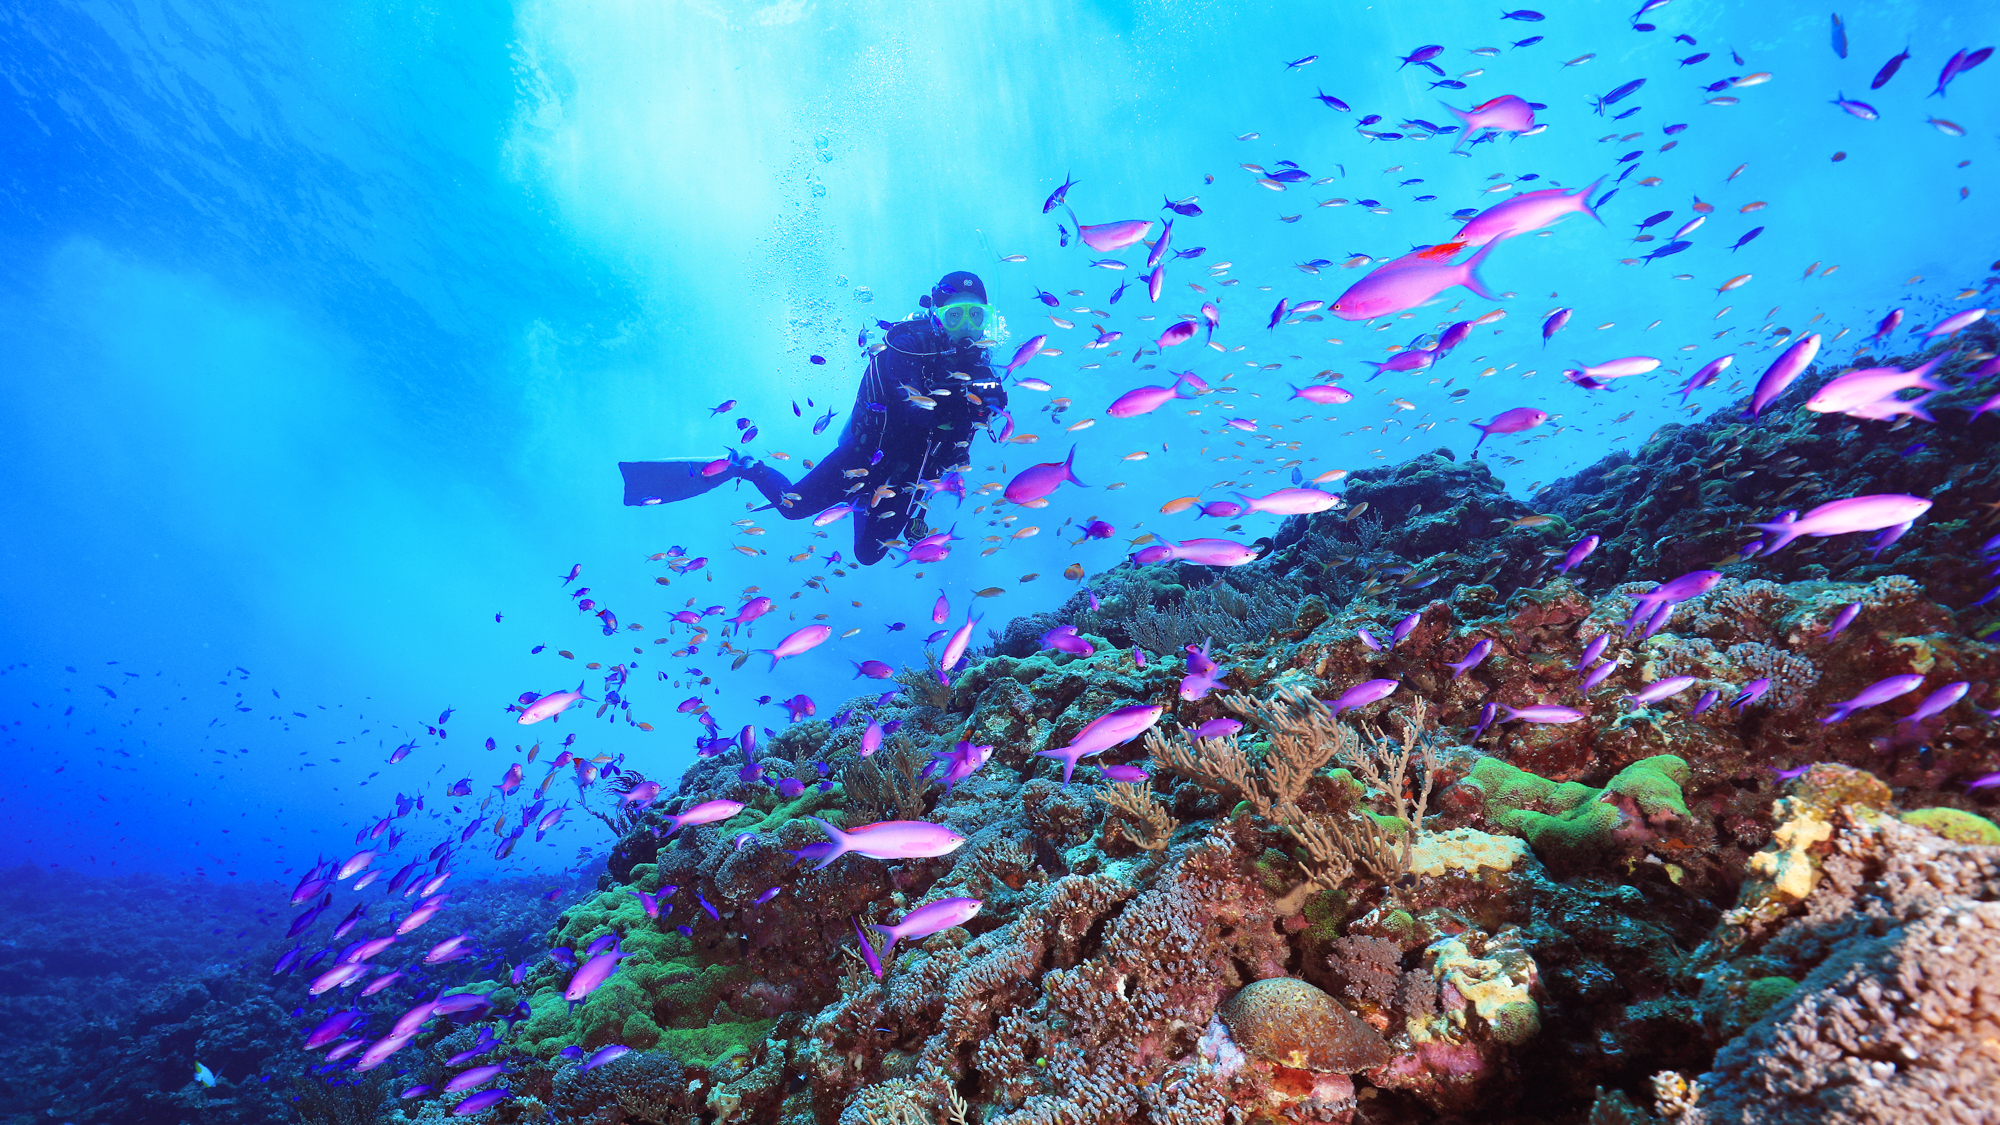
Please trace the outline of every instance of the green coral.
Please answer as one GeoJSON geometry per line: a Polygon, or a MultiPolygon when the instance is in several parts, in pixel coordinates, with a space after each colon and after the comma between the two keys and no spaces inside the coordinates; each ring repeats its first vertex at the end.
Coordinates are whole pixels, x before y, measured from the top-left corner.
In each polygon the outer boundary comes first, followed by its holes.
{"type": "Polygon", "coordinates": [[[1745,993],[1738,1017],[1741,1026],[1747,1026],[1761,1020],[1765,1014],[1782,1001],[1797,987],[1797,981],[1783,976],[1762,977],[1751,983],[1745,993]]]}
{"type": "Polygon", "coordinates": [[[1674,755],[1657,755],[1626,766],[1601,789],[1573,782],[1558,783],[1524,771],[1496,758],[1481,758],[1461,784],[1481,795],[1487,819],[1508,831],[1522,836],[1546,863],[1576,867],[1598,865],[1619,855],[1627,843],[1644,838],[1654,830],[1686,822],[1688,815],[1681,788],[1690,776],[1686,761],[1674,755]]]}
{"type": "Polygon", "coordinates": [[[1899,819],[1906,823],[1922,828],[1959,843],[1991,846],[2000,845],[2000,824],[1979,815],[1948,807],[1931,807],[1903,813],[1899,819]]]}

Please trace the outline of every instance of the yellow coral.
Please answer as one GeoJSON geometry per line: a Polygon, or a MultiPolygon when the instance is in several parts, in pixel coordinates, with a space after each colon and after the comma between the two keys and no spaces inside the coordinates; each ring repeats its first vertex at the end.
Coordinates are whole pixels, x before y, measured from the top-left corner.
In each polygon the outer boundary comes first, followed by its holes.
{"type": "Polygon", "coordinates": [[[1804,900],[1819,882],[1820,870],[1809,849],[1831,838],[1832,826],[1814,811],[1803,807],[1793,798],[1784,798],[1774,804],[1774,815],[1780,822],[1773,833],[1772,843],[1749,859],[1748,867],[1755,879],[1745,888],[1744,901],[1773,898],[1793,902],[1804,900]]]}

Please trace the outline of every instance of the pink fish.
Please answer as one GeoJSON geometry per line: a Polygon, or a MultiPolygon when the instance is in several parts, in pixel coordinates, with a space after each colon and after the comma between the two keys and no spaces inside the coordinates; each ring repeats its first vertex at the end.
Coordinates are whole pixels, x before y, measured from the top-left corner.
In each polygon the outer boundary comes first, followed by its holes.
{"type": "Polygon", "coordinates": [[[1462,122],[1463,128],[1453,147],[1454,152],[1466,141],[1485,131],[1523,133],[1535,127],[1533,107],[1525,100],[1515,95],[1503,95],[1491,99],[1466,111],[1461,111],[1446,104],[1445,108],[1462,122]]]}
{"type": "Polygon", "coordinates": [[[1094,654],[1096,648],[1078,634],[1078,628],[1075,624],[1058,625],[1040,636],[1040,647],[1045,650],[1052,650],[1087,657],[1094,654]]]}
{"type": "MultiPolygon", "coordinates": [[[[1170,246],[1173,223],[1171,219],[1166,221],[1160,237],[1153,245],[1146,259],[1146,267],[1150,270],[1159,267],[1164,259],[1170,246]]],[[[1157,301],[1157,292],[1153,297],[1157,301]]]]}
{"type": "Polygon", "coordinates": [[[1353,393],[1333,384],[1315,384],[1302,388],[1288,384],[1291,388],[1293,399],[1303,399],[1321,405],[1340,405],[1353,400],[1353,393]]]}
{"type": "Polygon", "coordinates": [[[1376,369],[1370,377],[1372,379],[1385,373],[1423,370],[1433,365],[1439,354],[1433,349],[1410,348],[1395,353],[1386,361],[1380,362],[1363,360],[1376,369]]]}
{"type": "Polygon", "coordinates": [[[1749,525],[1774,537],[1764,551],[1766,555],[1773,554],[1800,536],[1824,537],[1859,531],[1877,531],[1917,519],[1932,507],[1932,501],[1904,494],[1874,494],[1834,501],[1815,507],[1796,520],[1749,525]]]}
{"type": "Polygon", "coordinates": [[[1807,410],[1819,413],[1848,413],[1889,398],[1901,391],[1911,389],[1942,391],[1950,388],[1928,377],[1945,356],[1941,355],[1915,369],[1907,371],[1893,367],[1877,367],[1851,371],[1830,381],[1813,394],[1804,405],[1807,410]]]}
{"type": "Polygon", "coordinates": [[[449,1092],[456,1092],[474,1088],[498,1077],[506,1071],[508,1065],[501,1063],[471,1068],[454,1076],[446,1082],[444,1089],[449,1092]]]}
{"type": "Polygon", "coordinates": [[[910,911],[898,922],[892,926],[873,925],[869,927],[888,938],[878,953],[885,957],[899,940],[923,938],[963,924],[978,914],[982,906],[981,899],[965,897],[951,897],[932,902],[910,911]]]}
{"type": "Polygon", "coordinates": [[[496,787],[501,791],[502,795],[510,795],[521,787],[523,779],[523,772],[520,764],[516,763],[510,766],[496,787]]]}
{"type": "Polygon", "coordinates": [[[861,738],[858,750],[859,757],[868,758],[880,748],[884,735],[883,727],[876,717],[871,716],[861,738]]]}
{"type": "Polygon", "coordinates": [[[736,616],[724,620],[728,623],[740,626],[745,625],[771,611],[776,604],[770,597],[760,596],[748,601],[741,607],[736,616]]]}
{"type": "Polygon", "coordinates": [[[943,624],[948,620],[950,613],[948,598],[942,589],[934,604],[931,614],[931,620],[936,624],[943,624]]]}
{"type": "Polygon", "coordinates": [[[729,469],[732,462],[727,458],[720,458],[703,465],[698,473],[703,477],[713,477],[729,469]]]}
{"type": "Polygon", "coordinates": [[[1496,433],[1503,434],[1519,433],[1548,421],[1549,415],[1540,409],[1527,407],[1517,407],[1502,412],[1494,417],[1493,421],[1483,425],[1477,422],[1469,423],[1476,429],[1480,430],[1482,435],[1473,448],[1475,453],[1486,437],[1496,433]]]}
{"type": "Polygon", "coordinates": [[[1081,729],[1067,746],[1036,751],[1036,755],[1063,761],[1063,783],[1068,785],[1079,759],[1102,752],[1131,740],[1153,726],[1164,712],[1164,707],[1157,705],[1131,705],[1111,712],[1094,720],[1081,729]]]}
{"type": "Polygon", "coordinates": [[[659,834],[662,838],[669,837],[684,827],[700,826],[729,820],[742,811],[745,806],[742,802],[723,799],[716,799],[697,804],[681,813],[667,817],[668,828],[659,834]]]}
{"type": "Polygon", "coordinates": [[[1163,348],[1173,346],[1191,339],[1195,329],[1194,321],[1178,321],[1166,329],[1156,340],[1156,346],[1163,348]]]}
{"type": "Polygon", "coordinates": [[[876,859],[928,858],[949,854],[965,843],[964,837],[944,826],[922,821],[891,821],[879,822],[844,831],[818,817],[807,817],[820,825],[827,834],[832,845],[813,870],[822,869],[841,856],[850,852],[876,859]]]}
{"type": "Polygon", "coordinates": [[[530,725],[560,714],[576,702],[584,700],[583,685],[580,681],[578,688],[573,691],[558,691],[540,697],[523,710],[516,722],[520,725],[530,725]]]}
{"type": "Polygon", "coordinates": [[[1119,782],[1134,783],[1144,782],[1152,776],[1146,771],[1135,765],[1125,764],[1099,768],[1100,772],[1106,780],[1119,782]]]}
{"type": "Polygon", "coordinates": [[[1244,727],[1240,721],[1232,718],[1221,717],[1201,723],[1192,733],[1193,740],[1226,738],[1240,731],[1244,727]]]}
{"type": "Polygon", "coordinates": [[[1683,675],[1660,680],[1626,696],[1627,701],[1634,704],[1647,704],[1661,700],[1684,691],[1696,682],[1695,676],[1683,675]]]}
{"type": "Polygon", "coordinates": [[[1583,712],[1570,708],[1553,705],[1536,705],[1520,708],[1501,704],[1502,722],[1521,721],[1532,723],[1565,724],[1581,720],[1585,717],[1583,712]]]}
{"type": "Polygon", "coordinates": [[[338,870],[335,877],[335,881],[343,881],[354,874],[366,868],[377,856],[377,852],[370,850],[357,853],[344,862],[338,870]]]}
{"type": "Polygon", "coordinates": [[[303,1045],[306,1050],[314,1050],[338,1039],[350,1028],[360,1021],[362,1014],[357,1008],[332,1015],[318,1024],[308,1035],[303,1045]]]}
{"type": "Polygon", "coordinates": [[[1150,413],[1173,399],[1189,397],[1182,391],[1186,381],[1177,375],[1175,382],[1169,387],[1151,386],[1139,387],[1125,393],[1112,402],[1106,411],[1109,416],[1122,419],[1139,416],[1150,413]]]}
{"type": "Polygon", "coordinates": [[[1694,391],[1705,388],[1713,384],[1721,373],[1734,363],[1735,356],[1733,352],[1711,361],[1698,370],[1689,380],[1681,392],[1684,405],[1694,391]]]}
{"type": "Polygon", "coordinates": [[[1154,265],[1146,277],[1146,282],[1150,301],[1156,303],[1161,295],[1164,279],[1164,265],[1154,265]]]}
{"type": "Polygon", "coordinates": [[[1198,538],[1179,542],[1170,548],[1169,557],[1206,566],[1231,567],[1242,565],[1256,560],[1260,553],[1253,547],[1232,541],[1212,538],[1198,538]]]}
{"type": "Polygon", "coordinates": [[[1942,335],[1954,334],[1983,318],[1988,310],[1984,308],[1975,308],[1957,314],[1941,322],[1926,333],[1926,339],[1942,335]]]}
{"type": "Polygon", "coordinates": [[[370,1044],[366,1051],[357,1059],[354,1069],[358,1071],[367,1071],[379,1066],[394,1054],[400,1051],[412,1039],[413,1035],[396,1036],[392,1035],[370,1044]]]}
{"type": "Polygon", "coordinates": [[[1212,339],[1214,330],[1219,326],[1219,309],[1211,303],[1205,303],[1200,307],[1200,315],[1207,328],[1208,337],[1212,339]]]}
{"type": "Polygon", "coordinates": [[[510,1090],[502,1087],[473,1095],[455,1105],[450,1112],[455,1116],[466,1116],[486,1110],[513,1096],[510,1090]]]}
{"type": "Polygon", "coordinates": [[[833,628],[824,624],[814,624],[799,629],[786,636],[774,649],[753,650],[757,653],[770,656],[771,662],[770,669],[774,671],[777,663],[781,658],[799,655],[821,644],[831,636],[833,628]]]}
{"type": "Polygon", "coordinates": [[[1391,679],[1375,679],[1360,683],[1350,688],[1336,699],[1325,704],[1337,718],[1341,711],[1362,707],[1386,698],[1401,686],[1399,681],[1391,679]]]}
{"type": "Polygon", "coordinates": [[[615,945],[612,949],[593,956],[575,971],[564,992],[564,998],[569,1001],[572,1010],[611,977],[615,973],[624,954],[615,945]]]}
{"type": "Polygon", "coordinates": [[[1233,493],[1241,503],[1245,513],[1263,513],[1289,516],[1315,513],[1339,506],[1341,502],[1340,496],[1313,488],[1294,487],[1281,489],[1262,497],[1252,498],[1240,493],[1233,493]]]}
{"type": "Polygon", "coordinates": [[[1630,376],[1648,373],[1658,368],[1662,361],[1651,357],[1635,356],[1612,360],[1582,368],[1572,372],[1567,370],[1564,375],[1579,375],[1597,379],[1603,379],[1630,376]]]}
{"type": "Polygon", "coordinates": [[[1987,411],[2000,411],[2000,394],[1995,394],[1984,401],[1974,410],[1968,419],[1968,423],[1987,411]]]}
{"type": "Polygon", "coordinates": [[[1483,661],[1492,652],[1493,644],[1492,639],[1482,639],[1473,645],[1464,658],[1458,662],[1446,663],[1445,666],[1453,670],[1452,679],[1456,680],[1483,661]]]}
{"type": "Polygon", "coordinates": [[[1958,681],[1939,688],[1924,699],[1912,713],[1898,720],[1898,724],[1912,727],[1947,710],[1968,694],[1970,685],[1965,681],[1958,681]]]}
{"type": "Polygon", "coordinates": [[[1037,464],[1018,473],[1003,491],[1005,499],[1017,505],[1048,497],[1064,481],[1089,487],[1073,476],[1073,462],[1076,448],[1073,444],[1066,461],[1037,464]]]}
{"type": "Polygon", "coordinates": [[[1353,285],[1331,304],[1330,310],[1342,319],[1354,321],[1395,314],[1421,305],[1446,289],[1462,285],[1484,299],[1495,299],[1475,272],[1492,248],[1486,244],[1462,264],[1430,263],[1379,267],[1353,285]]]}
{"type": "Polygon", "coordinates": [[[1032,359],[1047,341],[1046,334],[1036,336],[1020,346],[1005,367],[1006,374],[1010,376],[1022,366],[1032,359]]]}
{"type": "Polygon", "coordinates": [[[367,971],[368,966],[360,962],[338,964],[315,978],[308,987],[309,996],[318,996],[327,991],[351,982],[361,974],[367,971]]]}
{"type": "Polygon", "coordinates": [[[1515,196],[1490,208],[1469,220],[1454,237],[1453,242],[1472,247],[1479,247],[1546,227],[1571,212],[1579,212],[1603,222],[1589,205],[1588,197],[1602,183],[1601,179],[1574,193],[1557,188],[1529,192],[1515,196]]]}
{"type": "Polygon", "coordinates": [[[979,619],[973,619],[968,612],[968,618],[948,639],[940,661],[940,672],[951,670],[957,664],[969,647],[971,634],[979,619]]]}
{"type": "Polygon", "coordinates": [[[1126,248],[1142,241],[1150,231],[1152,220],[1135,219],[1104,224],[1090,225],[1077,224],[1077,235],[1086,245],[1101,252],[1114,252],[1126,248]]]}
{"type": "Polygon", "coordinates": [[[1753,392],[1750,407],[1741,414],[1742,421],[1750,421],[1758,417],[1769,404],[1783,394],[1800,376],[1816,356],[1822,337],[1815,332],[1800,339],[1786,350],[1761,377],[1753,392]]]}
{"type": "Polygon", "coordinates": [[[471,955],[472,951],[467,945],[470,933],[462,933],[436,943],[423,957],[423,962],[427,964],[447,963],[471,955]]]}

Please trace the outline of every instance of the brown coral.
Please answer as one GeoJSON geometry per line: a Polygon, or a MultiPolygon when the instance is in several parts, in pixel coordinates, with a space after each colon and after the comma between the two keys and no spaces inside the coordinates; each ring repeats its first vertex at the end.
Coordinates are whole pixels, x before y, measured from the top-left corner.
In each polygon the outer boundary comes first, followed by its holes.
{"type": "Polygon", "coordinates": [[[1221,1010],[1220,1015],[1239,1047],[1252,1056],[1293,1068],[1327,1072],[1352,1073],[1388,1062],[1393,1053],[1382,1037],[1329,994],[1301,980],[1280,977],[1255,982],[1241,989],[1221,1010]]]}

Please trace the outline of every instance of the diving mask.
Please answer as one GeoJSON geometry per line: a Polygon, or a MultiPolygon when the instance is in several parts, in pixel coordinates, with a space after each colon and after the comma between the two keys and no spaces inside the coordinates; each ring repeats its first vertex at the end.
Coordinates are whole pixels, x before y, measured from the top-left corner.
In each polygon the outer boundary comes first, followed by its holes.
{"type": "Polygon", "coordinates": [[[934,310],[940,324],[950,334],[964,336],[976,336],[984,332],[995,319],[995,313],[991,306],[974,302],[957,302],[944,305],[934,310]]]}

